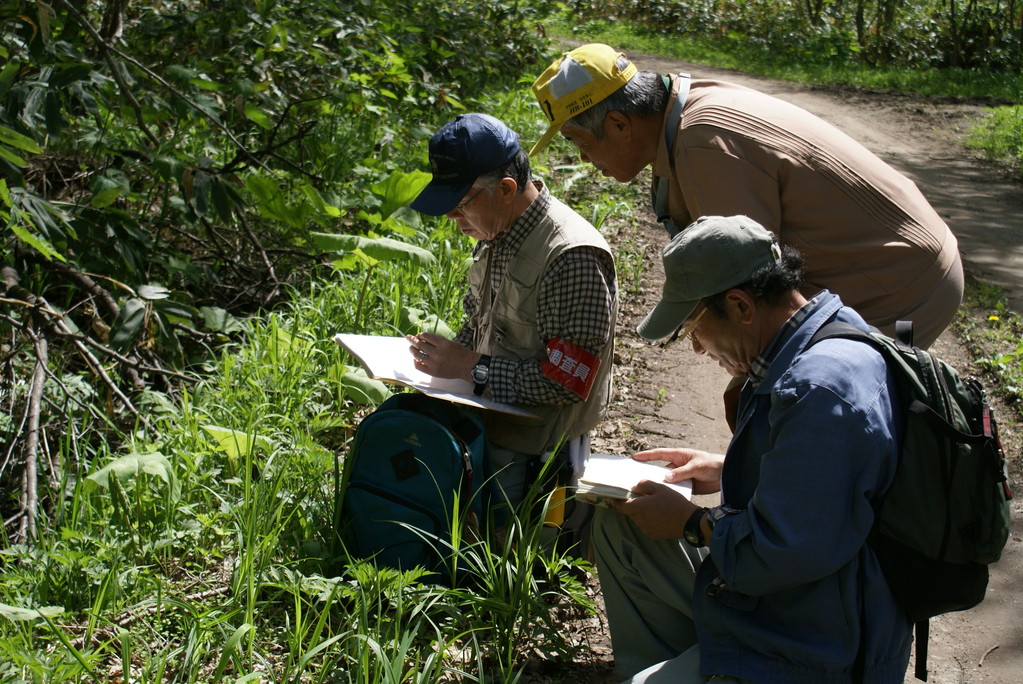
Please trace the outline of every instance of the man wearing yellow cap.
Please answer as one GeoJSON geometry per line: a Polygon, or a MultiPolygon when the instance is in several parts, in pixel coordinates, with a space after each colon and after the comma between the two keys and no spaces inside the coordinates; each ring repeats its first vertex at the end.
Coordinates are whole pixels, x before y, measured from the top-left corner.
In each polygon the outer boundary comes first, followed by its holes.
{"type": "Polygon", "coordinates": [[[529,154],[540,152],[558,132],[579,148],[582,159],[621,183],[632,181],[647,165],[654,169],[654,210],[671,235],[704,215],[747,215],[805,255],[807,293],[829,288],[881,330],[892,334],[896,320],[913,320],[917,346],[928,347],[951,321],[962,299],[963,273],[955,237],[912,182],[841,131],[799,107],[751,89],[728,83],[641,71],[621,53],[604,44],[586,44],[562,55],[535,82],[532,89],[551,125],[529,154]]]}

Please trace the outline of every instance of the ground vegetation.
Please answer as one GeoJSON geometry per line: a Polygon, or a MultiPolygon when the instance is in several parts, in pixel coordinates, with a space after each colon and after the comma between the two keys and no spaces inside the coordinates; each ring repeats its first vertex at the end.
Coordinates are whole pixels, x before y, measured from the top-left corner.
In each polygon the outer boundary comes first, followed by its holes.
{"type": "MultiPolygon", "coordinates": [[[[346,557],[335,533],[337,478],[354,424],[391,390],[369,379],[328,338],[338,331],[390,334],[458,328],[469,243],[444,220],[424,219],[403,207],[427,181],[426,139],[438,125],[460,111],[484,110],[504,118],[531,143],[545,127],[527,92],[528,82],[556,52],[546,32],[550,6],[516,2],[258,2],[181,0],[156,4],[0,1],[0,401],[0,548],[0,681],[249,681],[430,682],[456,679],[514,681],[536,661],[570,661],[591,643],[563,625],[594,607],[585,563],[543,543],[536,529],[519,525],[498,544],[465,540],[454,551],[478,578],[471,584],[382,570],[346,557]]],[[[642,201],[642,189],[609,189],[557,142],[536,168],[559,197],[583,200],[585,214],[597,227],[613,226],[622,291],[635,295],[646,287],[649,247],[632,208],[642,201]]]]}

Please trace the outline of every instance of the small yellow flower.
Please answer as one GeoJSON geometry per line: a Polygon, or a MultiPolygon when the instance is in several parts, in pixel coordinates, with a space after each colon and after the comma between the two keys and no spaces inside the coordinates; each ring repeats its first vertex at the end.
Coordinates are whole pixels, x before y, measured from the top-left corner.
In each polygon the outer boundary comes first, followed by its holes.
{"type": "Polygon", "coordinates": [[[1000,317],[996,315],[989,315],[988,320],[992,322],[996,322],[1000,321],[1000,317]]]}

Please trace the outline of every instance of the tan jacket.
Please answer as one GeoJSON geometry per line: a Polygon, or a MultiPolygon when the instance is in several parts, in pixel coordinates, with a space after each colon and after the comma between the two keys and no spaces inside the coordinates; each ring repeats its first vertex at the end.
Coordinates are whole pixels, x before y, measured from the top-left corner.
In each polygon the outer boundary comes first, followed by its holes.
{"type": "MultiPolygon", "coordinates": [[[[897,320],[913,319],[919,341],[929,344],[952,319],[962,298],[962,273],[956,238],[913,183],[843,132],[799,107],[760,92],[732,84],[707,80],[693,80],[682,114],[671,155],[663,142],[654,166],[655,175],[672,178],[667,209],[679,227],[703,215],[747,215],[777,234],[782,243],[800,249],[806,261],[806,282],[814,290],[828,288],[872,324],[886,330],[897,320]]],[[[672,77],[672,99],[676,95],[680,78],[672,77]]]]}
{"type": "MultiPolygon", "coordinates": [[[[569,249],[585,246],[597,247],[611,256],[610,247],[595,228],[563,203],[552,197],[544,220],[532,230],[510,262],[508,272],[502,280],[500,289],[494,295],[492,308],[481,307],[475,326],[480,340],[475,350],[496,357],[547,360],[546,341],[540,338],[537,320],[537,299],[541,281],[555,259],[569,249]]],[[[564,441],[580,436],[597,425],[610,398],[614,347],[613,328],[600,356],[600,364],[586,400],[570,404],[523,407],[540,416],[539,420],[488,410],[484,415],[488,439],[497,446],[527,454],[541,455],[564,441]]],[[[485,290],[486,263],[480,260],[469,269],[469,285],[477,295],[485,290]]],[[[617,296],[611,314],[612,326],[617,316],[617,296]]]]}

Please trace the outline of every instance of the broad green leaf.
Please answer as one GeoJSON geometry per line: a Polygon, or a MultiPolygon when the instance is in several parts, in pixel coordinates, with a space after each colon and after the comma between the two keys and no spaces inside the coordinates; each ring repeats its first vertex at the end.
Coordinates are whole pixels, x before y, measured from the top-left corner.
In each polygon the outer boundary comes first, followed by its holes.
{"type": "Polygon", "coordinates": [[[91,207],[99,209],[109,206],[122,194],[122,188],[118,186],[114,186],[101,191],[94,194],[90,203],[91,207]]]}
{"type": "Polygon", "coordinates": [[[405,261],[418,266],[428,266],[434,264],[436,260],[432,253],[420,247],[402,242],[389,238],[377,238],[373,239],[355,235],[312,232],[310,236],[314,244],[323,251],[352,251],[359,250],[368,256],[379,261],[405,261]]]}
{"type": "Polygon", "coordinates": [[[35,141],[28,137],[10,129],[0,125],[0,141],[27,152],[35,154],[41,153],[41,150],[35,141]]]}
{"type": "Polygon", "coordinates": [[[240,321],[224,309],[216,307],[201,307],[199,311],[203,319],[206,328],[214,331],[226,333],[243,332],[244,329],[240,321]]]}
{"type": "MultiPolygon", "coordinates": [[[[21,64],[20,60],[10,60],[0,71],[0,99],[2,99],[9,89],[20,70],[21,64]]],[[[0,58],[7,60],[9,56],[5,47],[0,44],[0,58]]]]}
{"type": "Polygon", "coordinates": [[[343,366],[344,373],[340,380],[346,396],[358,404],[374,406],[380,403],[391,394],[389,387],[381,381],[370,378],[362,367],[343,366]]]}
{"type": "Polygon", "coordinates": [[[254,448],[270,449],[271,443],[266,438],[259,435],[250,436],[248,433],[212,425],[202,425],[203,429],[217,442],[217,449],[228,456],[232,462],[236,462],[238,458],[251,454],[254,448]]]}
{"type": "Polygon", "coordinates": [[[146,315],[146,305],[143,300],[136,298],[131,298],[122,306],[119,314],[111,327],[110,336],[110,343],[115,349],[122,350],[129,348],[137,338],[142,330],[146,315]]]}
{"type": "Polygon", "coordinates": [[[223,89],[222,85],[212,80],[200,78],[191,79],[191,83],[201,90],[217,92],[223,89]]]}
{"type": "Polygon", "coordinates": [[[123,456],[108,464],[99,470],[87,476],[85,482],[87,491],[93,491],[98,488],[108,489],[110,485],[110,475],[114,476],[122,483],[138,479],[143,473],[156,476],[169,486],[172,498],[176,500],[181,492],[171,462],[160,452],[143,453],[134,453],[123,456]]]}
{"type": "Polygon", "coordinates": [[[45,239],[30,232],[22,225],[15,223],[10,226],[12,230],[21,241],[35,249],[48,259],[55,259],[66,263],[66,258],[52,247],[45,239]]]}
{"type": "Polygon", "coordinates": [[[272,128],[272,122],[265,112],[256,105],[248,102],[244,107],[244,116],[255,123],[262,128],[268,130],[272,128]]]}
{"type": "Polygon", "coordinates": [[[214,177],[210,190],[210,193],[216,215],[226,222],[231,220],[235,203],[236,194],[232,190],[229,183],[218,177],[214,177]]]}
{"type": "Polygon", "coordinates": [[[426,186],[432,178],[431,174],[421,171],[405,172],[395,171],[384,180],[370,186],[370,190],[382,198],[381,214],[383,218],[387,218],[399,208],[412,202],[426,186]]]}
{"type": "Polygon", "coordinates": [[[327,203],[317,189],[308,185],[302,185],[301,191],[316,210],[325,215],[331,218],[338,218],[341,214],[341,210],[336,206],[331,205],[327,203]]]}
{"type": "Polygon", "coordinates": [[[421,309],[409,307],[402,307],[400,313],[399,328],[403,334],[414,334],[425,331],[435,333],[449,339],[453,339],[456,333],[442,320],[435,314],[428,314],[421,309]]]}
{"type": "Polygon", "coordinates": [[[0,616],[4,617],[14,622],[19,622],[38,619],[44,617],[55,618],[65,613],[63,607],[57,606],[49,606],[36,609],[28,609],[0,603],[0,616]]]}

